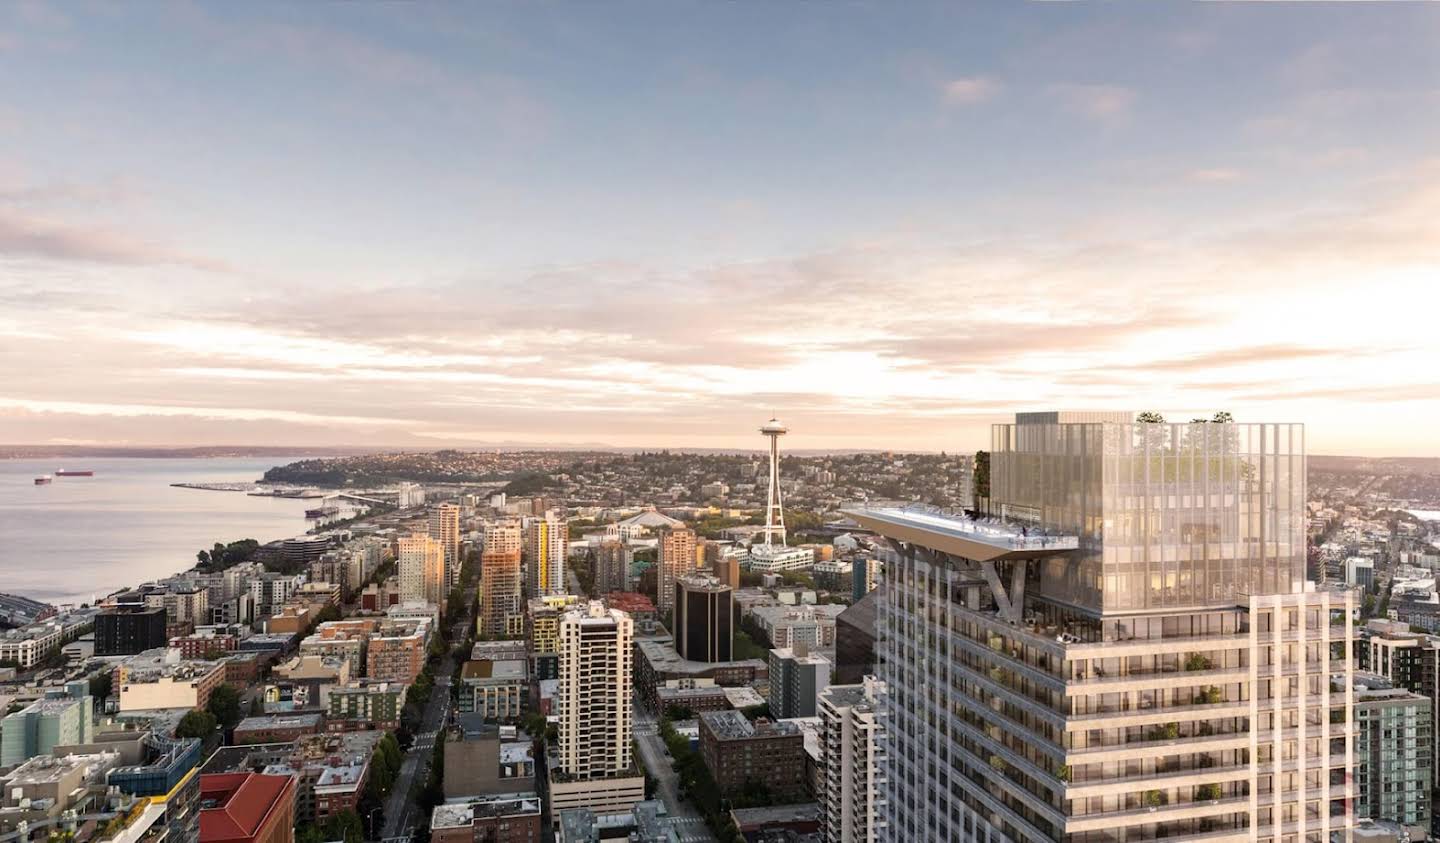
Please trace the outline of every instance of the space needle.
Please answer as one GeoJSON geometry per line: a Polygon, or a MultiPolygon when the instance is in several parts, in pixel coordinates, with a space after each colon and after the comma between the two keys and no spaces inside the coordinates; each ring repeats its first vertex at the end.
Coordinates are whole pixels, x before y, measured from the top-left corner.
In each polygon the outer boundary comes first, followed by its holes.
{"type": "Polygon", "coordinates": [[[778,533],[780,547],[786,546],[786,529],[784,524],[782,495],[779,482],[779,466],[778,443],[779,437],[788,433],[788,428],[777,419],[773,417],[758,430],[770,439],[770,458],[768,499],[764,535],[764,544],[769,547],[777,546],[774,537],[778,533]]]}

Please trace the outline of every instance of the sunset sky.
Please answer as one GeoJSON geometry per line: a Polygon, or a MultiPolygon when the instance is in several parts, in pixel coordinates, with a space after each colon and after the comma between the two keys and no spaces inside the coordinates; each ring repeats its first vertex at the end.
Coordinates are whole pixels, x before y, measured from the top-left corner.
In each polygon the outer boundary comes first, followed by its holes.
{"type": "Polygon", "coordinates": [[[684,3],[234,3],[0,5],[0,443],[367,445],[606,444],[620,446],[760,447],[757,425],[774,412],[791,424],[793,447],[974,450],[992,422],[1024,409],[1158,409],[1179,420],[1228,408],[1241,421],[1305,421],[1311,453],[1440,456],[1440,4],[684,3]]]}

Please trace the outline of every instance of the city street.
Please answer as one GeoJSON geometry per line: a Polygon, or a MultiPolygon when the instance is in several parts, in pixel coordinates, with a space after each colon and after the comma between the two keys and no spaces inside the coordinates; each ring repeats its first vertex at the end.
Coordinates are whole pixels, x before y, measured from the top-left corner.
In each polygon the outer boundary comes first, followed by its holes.
{"type": "MultiPolygon", "coordinates": [[[[413,744],[403,760],[400,772],[386,801],[383,840],[388,841],[413,839],[415,829],[424,819],[424,810],[410,798],[411,787],[417,782],[424,782],[428,774],[435,741],[444,739],[445,726],[451,706],[450,684],[455,662],[448,648],[435,670],[434,686],[421,723],[422,730],[415,735],[413,744]]],[[[464,641],[466,626],[470,623],[468,610],[463,619],[452,626],[451,641],[464,641]]]]}
{"type": "Polygon", "coordinates": [[[712,843],[715,839],[708,829],[699,813],[692,804],[678,797],[678,776],[673,769],[672,760],[658,732],[658,721],[635,698],[631,701],[634,708],[634,735],[639,751],[640,761],[657,781],[655,796],[662,801],[669,816],[675,818],[675,830],[682,843],[712,843]]]}

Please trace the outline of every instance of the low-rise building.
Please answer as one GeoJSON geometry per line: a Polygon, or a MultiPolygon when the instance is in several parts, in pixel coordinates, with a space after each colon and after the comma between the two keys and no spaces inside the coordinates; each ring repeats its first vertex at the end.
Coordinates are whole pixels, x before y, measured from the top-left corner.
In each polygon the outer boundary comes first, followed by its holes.
{"type": "Polygon", "coordinates": [[[636,654],[634,680],[643,702],[652,711],[658,710],[659,702],[658,690],[670,680],[685,679],[695,680],[704,679],[713,680],[716,685],[727,687],[747,686],[767,678],[767,663],[756,659],[721,662],[697,662],[684,659],[674,650],[672,638],[667,635],[637,640],[635,646],[636,654]]]}
{"type": "Polygon", "coordinates": [[[225,681],[225,666],[223,662],[182,659],[177,650],[160,650],[146,653],[127,660],[117,668],[115,676],[118,689],[119,712],[185,708],[204,709],[208,703],[211,693],[225,681]]]}
{"type": "Polygon", "coordinates": [[[462,666],[459,699],[459,712],[473,713],[490,720],[518,720],[527,708],[530,683],[526,658],[485,660],[469,661],[462,666]]]}
{"type": "Polygon", "coordinates": [[[199,843],[290,843],[294,838],[296,781],[291,776],[271,776],[252,773],[229,773],[200,776],[200,798],[199,843]]]}
{"type": "Polygon", "coordinates": [[[361,680],[350,685],[330,689],[326,721],[330,731],[344,731],[373,729],[392,730],[398,728],[400,715],[408,686],[400,683],[366,680],[361,680]]]}
{"type": "Polygon", "coordinates": [[[302,735],[317,734],[325,731],[324,716],[318,713],[299,713],[295,714],[275,714],[247,717],[237,724],[233,731],[232,743],[240,745],[285,742],[293,741],[302,735]]]}
{"type": "Polygon", "coordinates": [[[795,725],[763,719],[752,722],[738,711],[703,712],[699,717],[700,733],[700,752],[722,795],[729,797],[740,793],[747,787],[763,786],[777,802],[800,800],[806,795],[806,757],[803,734],[795,725]]]}
{"type": "Polygon", "coordinates": [[[541,840],[542,816],[542,800],[533,793],[521,794],[497,794],[473,797],[436,806],[432,814],[429,839],[434,843],[473,843],[480,840],[489,843],[536,843],[541,840]]]}

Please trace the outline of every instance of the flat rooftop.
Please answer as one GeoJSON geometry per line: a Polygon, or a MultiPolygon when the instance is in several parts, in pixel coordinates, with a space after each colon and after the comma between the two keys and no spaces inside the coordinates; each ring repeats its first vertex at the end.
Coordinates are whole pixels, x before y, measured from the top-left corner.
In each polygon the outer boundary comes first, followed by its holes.
{"type": "Polygon", "coordinates": [[[1041,558],[1080,548],[1078,536],[1043,532],[1034,525],[991,518],[974,519],[959,513],[951,513],[932,507],[855,506],[841,510],[862,526],[886,537],[977,561],[1041,558]]]}
{"type": "Polygon", "coordinates": [[[487,796],[471,799],[461,802],[443,803],[435,807],[432,814],[431,829],[462,828],[471,826],[476,818],[535,815],[540,815],[540,798],[533,794],[487,796]]]}

